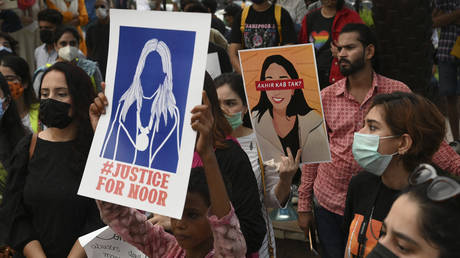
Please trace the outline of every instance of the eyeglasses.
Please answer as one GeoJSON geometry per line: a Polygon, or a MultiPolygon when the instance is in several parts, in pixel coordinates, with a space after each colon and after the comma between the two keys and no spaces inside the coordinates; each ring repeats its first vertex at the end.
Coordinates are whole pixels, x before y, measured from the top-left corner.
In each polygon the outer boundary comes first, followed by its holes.
{"type": "Polygon", "coordinates": [[[417,185],[422,184],[426,182],[431,181],[431,182],[427,189],[427,197],[434,201],[441,201],[449,199],[456,196],[460,194],[460,184],[453,179],[446,177],[442,176],[438,176],[434,167],[428,164],[421,164],[413,171],[409,178],[409,184],[413,185],[417,185]]]}

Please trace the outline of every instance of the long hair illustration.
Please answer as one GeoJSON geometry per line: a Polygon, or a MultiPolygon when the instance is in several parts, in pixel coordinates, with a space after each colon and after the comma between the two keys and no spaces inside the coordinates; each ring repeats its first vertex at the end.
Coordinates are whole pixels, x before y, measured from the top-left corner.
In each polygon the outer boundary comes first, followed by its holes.
{"type": "Polygon", "coordinates": [[[131,85],[118,101],[118,106],[116,111],[115,118],[112,122],[109,133],[104,142],[101,156],[108,158],[105,154],[108,142],[111,137],[116,121],[117,123],[115,145],[112,159],[116,159],[121,128],[124,132],[135,149],[132,165],[136,162],[138,151],[145,151],[149,146],[149,161],[148,166],[151,167],[156,156],[175,131],[177,138],[177,152],[179,155],[179,131],[180,119],[179,110],[176,105],[175,97],[172,91],[173,85],[173,77],[170,51],[168,47],[164,42],[157,39],[151,39],[145,43],[141,53],[131,85]],[[144,96],[141,80],[141,75],[144,69],[145,63],[148,55],[156,51],[161,58],[163,72],[166,74],[163,83],[160,84],[152,96],[144,96]],[[136,103],[136,131],[134,139],[130,134],[124,123],[129,109],[136,103]],[[169,120],[173,120],[173,126],[156,149],[153,149],[153,142],[159,130],[161,117],[164,121],[164,126],[167,126],[169,120]],[[153,100],[150,117],[148,124],[144,126],[141,120],[141,110],[144,100],[153,100]],[[148,137],[151,132],[150,140],[148,137]]]}

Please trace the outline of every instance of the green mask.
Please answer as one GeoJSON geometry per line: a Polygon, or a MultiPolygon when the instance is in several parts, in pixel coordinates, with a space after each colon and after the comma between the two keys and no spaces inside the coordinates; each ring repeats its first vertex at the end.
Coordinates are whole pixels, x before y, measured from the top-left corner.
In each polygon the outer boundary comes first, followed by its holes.
{"type": "Polygon", "coordinates": [[[238,112],[233,115],[230,116],[225,114],[225,116],[227,120],[231,126],[234,131],[238,127],[243,124],[242,117],[242,112],[238,112]]]}

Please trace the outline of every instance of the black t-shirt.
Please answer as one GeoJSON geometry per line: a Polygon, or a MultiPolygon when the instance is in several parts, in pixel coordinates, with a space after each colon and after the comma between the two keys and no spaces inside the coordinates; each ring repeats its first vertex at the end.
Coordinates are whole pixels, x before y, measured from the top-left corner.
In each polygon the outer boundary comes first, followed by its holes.
{"type": "Polygon", "coordinates": [[[108,54],[109,42],[109,32],[110,28],[109,24],[104,24],[97,22],[89,27],[86,33],[86,42],[88,50],[88,59],[98,62],[99,67],[103,78],[105,79],[108,54]]]}
{"type": "Polygon", "coordinates": [[[346,256],[357,257],[359,247],[358,238],[364,220],[368,224],[366,234],[365,250],[364,254],[366,255],[374,248],[378,241],[380,234],[383,221],[389,212],[393,203],[401,191],[388,188],[381,182],[381,178],[368,172],[362,172],[351,179],[348,190],[344,215],[344,230],[347,234],[346,239],[347,243],[345,251],[346,256]],[[373,218],[369,224],[371,213],[373,218]]]}
{"type": "Polygon", "coordinates": [[[228,148],[222,149],[216,149],[215,154],[224,180],[226,184],[228,195],[240,223],[241,229],[245,239],[247,248],[247,253],[249,254],[259,251],[266,233],[266,225],[261,210],[261,206],[257,183],[251,164],[247,155],[241,147],[233,141],[227,141],[228,148]]]}
{"type": "MultiPolygon", "coordinates": [[[[51,142],[38,138],[33,156],[28,163],[27,173],[20,172],[24,177],[14,182],[12,187],[16,191],[23,191],[19,206],[9,215],[14,217],[9,243],[18,250],[22,250],[24,245],[33,240],[39,240],[47,257],[67,257],[76,240],[81,236],[104,226],[100,218],[98,209],[94,200],[77,194],[85,164],[84,160],[78,161],[75,156],[74,142],[51,142]]],[[[28,149],[23,151],[28,157],[28,149]]],[[[18,256],[21,257],[22,252],[18,252],[18,256]]],[[[30,141],[30,136],[25,138],[30,141]]],[[[23,147],[29,144],[22,144],[23,147]]]]}
{"type": "MultiPolygon", "coordinates": [[[[269,47],[278,46],[280,42],[277,23],[275,18],[274,5],[273,5],[265,11],[261,12],[257,12],[250,7],[245,23],[244,38],[244,48],[247,49],[269,47]]],[[[282,40],[281,45],[292,43],[296,43],[296,35],[291,17],[287,11],[282,7],[281,16],[281,30],[282,40]]],[[[241,23],[241,19],[242,11],[235,18],[232,28],[230,43],[235,43],[242,44],[241,23]]]]}
{"type": "Polygon", "coordinates": [[[296,120],[292,129],[283,139],[279,136],[278,136],[282,145],[285,154],[287,157],[287,147],[289,147],[293,155],[297,155],[295,154],[299,147],[299,142],[298,123],[298,119],[296,116],[296,120]]]}
{"type": "MultiPolygon", "coordinates": [[[[300,142],[299,136],[298,121],[298,117],[296,117],[296,120],[292,129],[284,138],[282,138],[278,136],[282,145],[285,155],[288,156],[287,149],[287,147],[289,147],[294,158],[299,148],[299,140],[300,142]]],[[[296,173],[293,178],[292,183],[298,185],[300,181],[301,172],[299,167],[296,173]]]]}
{"type": "Polygon", "coordinates": [[[319,71],[324,71],[329,74],[330,66],[331,68],[332,58],[330,46],[332,38],[331,34],[333,22],[335,17],[327,18],[323,17],[321,13],[321,9],[320,9],[309,14],[307,18],[308,34],[308,41],[314,44],[317,66],[319,71]]]}

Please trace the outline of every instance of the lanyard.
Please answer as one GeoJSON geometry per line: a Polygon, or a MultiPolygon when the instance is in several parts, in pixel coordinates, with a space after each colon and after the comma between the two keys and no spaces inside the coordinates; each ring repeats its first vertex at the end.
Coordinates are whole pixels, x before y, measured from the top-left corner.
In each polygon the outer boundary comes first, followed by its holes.
{"type": "MultiPolygon", "coordinates": [[[[381,178],[378,187],[372,203],[372,207],[370,213],[365,217],[364,218],[359,231],[358,238],[358,245],[359,243],[358,250],[358,257],[363,257],[364,255],[367,240],[366,235],[367,230],[369,225],[372,223],[372,219],[375,208],[376,203],[378,198],[382,183],[381,178]]],[[[372,224],[371,226],[371,232],[374,237],[375,237],[372,231],[372,224]]]]}

